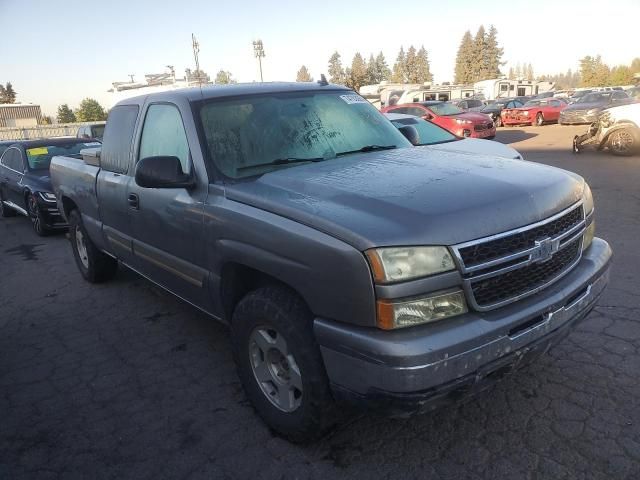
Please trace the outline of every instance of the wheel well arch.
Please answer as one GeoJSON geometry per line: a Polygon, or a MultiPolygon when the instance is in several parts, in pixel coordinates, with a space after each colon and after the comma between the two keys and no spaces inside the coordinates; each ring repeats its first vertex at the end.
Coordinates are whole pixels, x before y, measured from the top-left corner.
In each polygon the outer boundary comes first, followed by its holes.
{"type": "Polygon", "coordinates": [[[245,295],[254,290],[269,285],[277,285],[285,288],[297,296],[309,307],[302,294],[295,288],[272,275],[240,263],[234,261],[225,263],[222,267],[221,271],[219,291],[221,302],[223,320],[230,323],[236,306],[245,295]]]}
{"type": "Polygon", "coordinates": [[[64,196],[61,197],[61,202],[63,210],[63,215],[64,215],[66,219],[68,216],[72,210],[77,209],[77,205],[76,204],[73,200],[68,197],[64,196]]]}
{"type": "Polygon", "coordinates": [[[605,138],[602,140],[601,144],[604,145],[609,141],[609,137],[614,133],[619,130],[627,128],[632,128],[640,132],[640,128],[634,121],[628,120],[619,120],[611,127],[607,133],[605,138]]]}

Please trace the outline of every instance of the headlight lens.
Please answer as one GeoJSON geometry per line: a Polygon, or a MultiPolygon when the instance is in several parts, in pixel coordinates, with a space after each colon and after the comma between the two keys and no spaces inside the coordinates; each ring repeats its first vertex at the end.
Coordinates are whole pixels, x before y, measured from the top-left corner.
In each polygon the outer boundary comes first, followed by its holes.
{"type": "Polygon", "coordinates": [[[594,210],[594,205],[592,193],[589,185],[585,182],[582,200],[583,202],[583,207],[586,217],[594,210]]]}
{"type": "Polygon", "coordinates": [[[56,199],[55,194],[48,192],[38,192],[38,193],[43,200],[50,202],[56,201],[56,199]]]}
{"type": "Polygon", "coordinates": [[[409,280],[455,269],[455,264],[447,248],[442,246],[430,246],[426,247],[395,247],[372,249],[365,252],[370,264],[376,283],[386,283],[409,280]]]}
{"type": "Polygon", "coordinates": [[[524,111],[521,112],[521,113],[526,116],[528,116],[530,112],[526,110],[524,111]]]}
{"type": "Polygon", "coordinates": [[[396,302],[385,300],[379,300],[377,304],[377,323],[379,328],[386,330],[401,328],[427,323],[462,314],[468,311],[464,295],[461,290],[437,294],[427,297],[396,302]]]}

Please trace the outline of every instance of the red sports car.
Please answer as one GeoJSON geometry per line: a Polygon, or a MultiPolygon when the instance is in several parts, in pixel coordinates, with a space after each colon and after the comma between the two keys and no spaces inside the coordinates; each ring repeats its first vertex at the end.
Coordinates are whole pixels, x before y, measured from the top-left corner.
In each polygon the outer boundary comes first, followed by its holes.
{"type": "Polygon", "coordinates": [[[453,104],[441,101],[425,101],[423,102],[402,104],[386,107],[381,110],[384,113],[394,113],[411,115],[420,117],[442,127],[455,135],[462,137],[466,137],[492,139],[496,134],[496,128],[491,117],[485,114],[473,112],[465,112],[453,104]]]}
{"type": "Polygon", "coordinates": [[[560,99],[549,98],[530,100],[521,107],[510,109],[503,109],[501,113],[501,118],[503,125],[520,125],[525,124],[542,126],[544,124],[550,122],[557,122],[561,111],[567,108],[568,104],[560,99]]]}

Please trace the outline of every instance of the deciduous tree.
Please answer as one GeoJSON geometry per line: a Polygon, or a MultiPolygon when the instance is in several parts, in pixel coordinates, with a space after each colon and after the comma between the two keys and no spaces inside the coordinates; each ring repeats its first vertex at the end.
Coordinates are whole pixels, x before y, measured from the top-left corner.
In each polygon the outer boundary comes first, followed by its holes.
{"type": "Polygon", "coordinates": [[[17,94],[13,88],[11,82],[7,82],[5,86],[0,84],[0,104],[11,104],[15,103],[17,94]]]}
{"type": "Polygon", "coordinates": [[[220,70],[216,75],[214,82],[214,83],[219,85],[230,84],[234,84],[238,82],[233,78],[232,73],[228,71],[220,70]]]}
{"type": "Polygon", "coordinates": [[[76,122],[76,117],[72,110],[71,110],[67,104],[63,104],[58,107],[57,112],[57,116],[56,116],[58,123],[72,123],[76,122]]]}
{"type": "Polygon", "coordinates": [[[75,113],[76,119],[81,122],[99,121],[103,121],[107,119],[107,114],[102,106],[95,99],[89,98],[85,98],[80,104],[80,106],[75,113]]]}

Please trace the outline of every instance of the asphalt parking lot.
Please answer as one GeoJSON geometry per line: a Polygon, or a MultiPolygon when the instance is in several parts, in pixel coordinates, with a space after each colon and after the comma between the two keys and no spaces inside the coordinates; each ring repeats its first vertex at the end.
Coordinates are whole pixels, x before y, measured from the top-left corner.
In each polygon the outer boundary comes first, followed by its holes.
{"type": "Polygon", "coordinates": [[[579,172],[591,183],[596,203],[597,234],[610,241],[615,253],[611,283],[597,308],[579,328],[541,360],[468,403],[439,410],[433,414],[401,420],[363,414],[313,445],[295,446],[271,434],[248,404],[235,373],[226,329],[123,267],[114,282],[96,286],[85,283],[77,271],[64,235],[38,238],[25,218],[0,219],[0,479],[96,478],[365,479],[640,479],[640,256],[637,251],[640,235],[640,157],[618,158],[597,151],[573,155],[570,149],[572,136],[585,128],[554,126],[500,129],[497,139],[522,151],[525,158],[579,172]]]}

